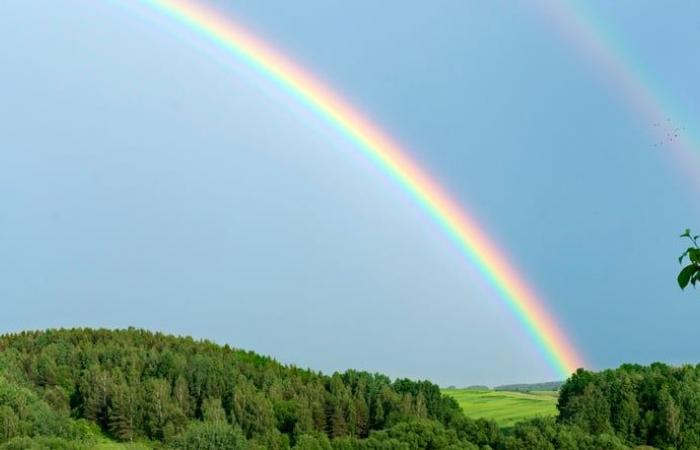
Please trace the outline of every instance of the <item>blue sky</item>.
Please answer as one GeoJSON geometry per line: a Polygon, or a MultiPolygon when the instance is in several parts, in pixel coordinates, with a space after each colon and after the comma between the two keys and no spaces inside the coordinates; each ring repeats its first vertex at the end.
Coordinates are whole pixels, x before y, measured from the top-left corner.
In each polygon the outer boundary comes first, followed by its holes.
{"type": "MultiPolygon", "coordinates": [[[[327,371],[357,368],[457,385],[549,380],[554,374],[493,291],[424,214],[389,180],[357,155],[356,150],[239,63],[159,17],[140,14],[133,2],[11,0],[0,3],[0,43],[3,59],[0,83],[0,292],[3,305],[0,332],[58,326],[136,326],[212,339],[274,356],[280,360],[327,371]]],[[[542,295],[553,313],[594,368],[612,367],[624,362],[698,362],[700,293],[679,291],[675,283],[683,227],[700,227],[697,184],[688,179],[614,85],[529,2],[273,1],[221,1],[218,6],[253,28],[338,89],[406,146],[475,216],[542,295]]],[[[583,9],[625,52],[685,118],[700,116],[700,61],[693,57],[700,33],[695,2],[587,2],[583,9]]],[[[693,131],[700,125],[691,121],[678,124],[693,131]]]]}

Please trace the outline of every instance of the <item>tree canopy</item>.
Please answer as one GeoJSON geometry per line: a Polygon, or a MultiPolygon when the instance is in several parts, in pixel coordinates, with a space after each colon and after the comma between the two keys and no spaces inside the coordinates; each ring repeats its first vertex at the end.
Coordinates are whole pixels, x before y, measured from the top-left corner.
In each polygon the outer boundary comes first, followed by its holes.
{"type": "Polygon", "coordinates": [[[149,448],[198,449],[410,450],[623,449],[645,444],[666,448],[700,448],[700,367],[674,368],[659,364],[648,367],[630,365],[598,373],[580,370],[561,386],[558,417],[525,421],[505,431],[489,420],[466,418],[454,400],[441,394],[439,387],[427,381],[393,380],[383,375],[351,370],[330,375],[278,363],[273,359],[227,346],[136,329],[116,330],[70,329],[0,335],[0,449],[91,449],[101,439],[140,443],[149,448]]]}

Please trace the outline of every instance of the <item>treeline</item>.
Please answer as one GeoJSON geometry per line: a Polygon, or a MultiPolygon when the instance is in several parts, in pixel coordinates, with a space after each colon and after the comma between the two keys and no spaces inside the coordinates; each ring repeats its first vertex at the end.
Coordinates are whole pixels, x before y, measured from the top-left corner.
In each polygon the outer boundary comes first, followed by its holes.
{"type": "Polygon", "coordinates": [[[558,381],[553,381],[551,382],[536,383],[526,384],[514,384],[502,385],[494,387],[493,390],[498,391],[512,391],[521,392],[544,391],[558,391],[564,382],[558,381]]]}
{"type": "Polygon", "coordinates": [[[28,438],[61,438],[72,445],[87,444],[101,433],[120,441],[147,441],[153,446],[189,449],[216,448],[277,449],[354,448],[396,448],[402,440],[428,440],[426,445],[442,448],[461,444],[464,438],[487,442],[498,431],[494,424],[467,420],[461,413],[455,401],[442,395],[438,386],[426,381],[392,380],[382,375],[353,371],[328,375],[280,364],[269,358],[209,342],[171,336],[134,329],[116,331],[83,329],[20,333],[0,337],[0,443],[24,442],[28,438]],[[455,427],[461,419],[464,423],[461,438],[455,427]]]}
{"type": "Polygon", "coordinates": [[[543,418],[521,423],[511,430],[502,431],[491,421],[465,418],[454,399],[441,395],[438,386],[426,381],[392,380],[382,375],[353,371],[329,375],[279,364],[272,359],[208,342],[131,329],[118,331],[77,329],[0,335],[0,449],[53,448],[90,448],[106,436],[117,441],[146,443],[147,447],[185,449],[409,450],[414,449],[455,450],[459,449],[502,450],[529,449],[624,449],[640,444],[653,444],[665,448],[697,448],[700,402],[691,402],[691,392],[700,393],[695,368],[673,369],[658,365],[647,368],[629,366],[597,374],[579,370],[561,389],[560,418],[543,418]]]}

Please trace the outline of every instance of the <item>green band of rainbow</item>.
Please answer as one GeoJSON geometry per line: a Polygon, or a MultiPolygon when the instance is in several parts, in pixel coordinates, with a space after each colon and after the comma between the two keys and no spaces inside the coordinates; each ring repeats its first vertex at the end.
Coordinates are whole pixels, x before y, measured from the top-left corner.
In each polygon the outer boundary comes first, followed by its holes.
{"type": "Polygon", "coordinates": [[[524,327],[548,362],[559,376],[567,377],[577,368],[582,366],[582,359],[535,294],[506,258],[487,237],[475,221],[423,170],[390,138],[348,103],[306,71],[283,56],[239,25],[219,12],[189,1],[173,0],[142,0],[145,4],[170,17],[244,62],[308,108],[352,142],[356,148],[404,189],[434,220],[460,249],[478,268],[524,327]]]}

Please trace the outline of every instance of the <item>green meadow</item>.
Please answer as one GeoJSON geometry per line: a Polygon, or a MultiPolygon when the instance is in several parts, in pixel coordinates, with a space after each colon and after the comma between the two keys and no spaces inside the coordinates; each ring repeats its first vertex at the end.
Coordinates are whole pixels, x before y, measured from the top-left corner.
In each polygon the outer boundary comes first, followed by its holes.
{"type": "Polygon", "coordinates": [[[461,389],[442,389],[443,393],[452,397],[456,400],[466,415],[473,418],[486,418],[494,421],[500,426],[505,428],[513,426],[518,421],[539,416],[551,416],[557,413],[556,407],[558,394],[556,391],[541,391],[523,392],[461,389]]]}
{"type": "Polygon", "coordinates": [[[101,438],[92,446],[94,450],[148,450],[154,447],[152,444],[146,443],[132,443],[116,442],[111,440],[107,438],[101,438]]]}
{"type": "Polygon", "coordinates": [[[104,441],[96,444],[93,448],[96,450],[148,450],[154,447],[145,444],[133,443],[123,443],[105,440],[104,441]]]}

